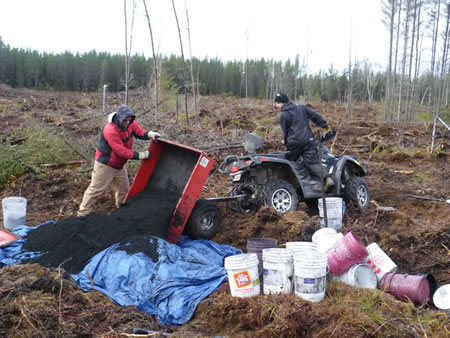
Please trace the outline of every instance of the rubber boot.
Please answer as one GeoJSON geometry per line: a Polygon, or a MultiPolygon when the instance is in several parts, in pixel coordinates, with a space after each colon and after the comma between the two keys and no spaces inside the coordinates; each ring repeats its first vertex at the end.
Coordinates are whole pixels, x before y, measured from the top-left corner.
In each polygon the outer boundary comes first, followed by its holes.
{"type": "Polygon", "coordinates": [[[328,193],[332,192],[335,186],[333,179],[329,176],[327,176],[325,180],[325,184],[324,187],[325,193],[328,193]]]}
{"type": "Polygon", "coordinates": [[[321,186],[320,181],[314,180],[310,180],[310,182],[309,182],[311,187],[313,191],[321,192],[322,190],[322,184],[321,186]]]}
{"type": "Polygon", "coordinates": [[[322,185],[320,182],[320,173],[321,167],[320,169],[320,164],[315,164],[311,165],[308,165],[310,172],[310,184],[313,190],[316,191],[321,192],[322,190],[322,185]]]}

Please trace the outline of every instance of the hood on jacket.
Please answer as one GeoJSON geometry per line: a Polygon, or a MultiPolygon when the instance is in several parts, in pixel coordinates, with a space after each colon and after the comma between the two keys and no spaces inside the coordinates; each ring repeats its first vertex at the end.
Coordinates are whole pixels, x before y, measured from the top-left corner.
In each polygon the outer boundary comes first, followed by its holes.
{"type": "Polygon", "coordinates": [[[126,128],[124,129],[121,125],[123,121],[127,118],[131,117],[131,121],[132,123],[135,119],[135,115],[134,113],[129,106],[125,105],[122,105],[118,107],[117,112],[114,112],[108,115],[108,122],[111,122],[118,126],[121,130],[126,130],[126,128]]]}

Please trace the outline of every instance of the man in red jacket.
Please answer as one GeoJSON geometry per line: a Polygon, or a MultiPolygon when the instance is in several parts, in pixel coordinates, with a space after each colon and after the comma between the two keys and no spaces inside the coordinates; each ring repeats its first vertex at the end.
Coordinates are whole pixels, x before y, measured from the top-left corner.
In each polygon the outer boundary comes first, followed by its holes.
{"type": "Polygon", "coordinates": [[[133,137],[144,140],[152,139],[156,141],[160,134],[152,131],[147,131],[141,127],[135,119],[135,115],[128,105],[120,105],[116,111],[108,115],[108,122],[103,129],[96,151],[95,161],[90,185],[85,192],[77,216],[85,216],[93,211],[95,203],[98,198],[108,187],[112,188],[115,194],[115,201],[117,208],[122,203],[129,189],[129,185],[128,174],[125,165],[128,159],[140,160],[144,160],[150,157],[149,151],[136,152],[132,150],[133,141],[133,137]]]}

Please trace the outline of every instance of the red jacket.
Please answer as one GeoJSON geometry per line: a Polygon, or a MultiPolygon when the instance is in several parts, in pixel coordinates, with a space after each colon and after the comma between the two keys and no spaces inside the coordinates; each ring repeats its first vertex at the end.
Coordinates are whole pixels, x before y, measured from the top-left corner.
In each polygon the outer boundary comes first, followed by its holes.
{"type": "MultiPolygon", "coordinates": [[[[117,169],[120,169],[124,166],[128,159],[139,159],[139,153],[132,150],[133,142],[133,137],[138,139],[149,140],[146,129],[145,131],[135,119],[131,122],[126,130],[119,127],[121,122],[117,119],[116,113],[111,113],[108,117],[108,122],[103,129],[96,152],[95,160],[99,162],[117,169]]],[[[125,118],[121,118],[122,122],[125,118]]]]}

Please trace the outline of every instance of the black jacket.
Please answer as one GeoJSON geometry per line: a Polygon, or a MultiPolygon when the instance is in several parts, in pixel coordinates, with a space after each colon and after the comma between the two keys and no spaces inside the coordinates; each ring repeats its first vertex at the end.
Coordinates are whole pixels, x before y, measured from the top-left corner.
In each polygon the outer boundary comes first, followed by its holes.
{"type": "Polygon", "coordinates": [[[311,120],[317,125],[322,128],[326,128],[328,125],[324,118],[316,112],[307,106],[294,104],[294,103],[290,101],[284,105],[280,114],[280,123],[283,133],[285,146],[295,144],[301,146],[303,146],[311,141],[314,141],[313,135],[308,121],[311,120]]]}

